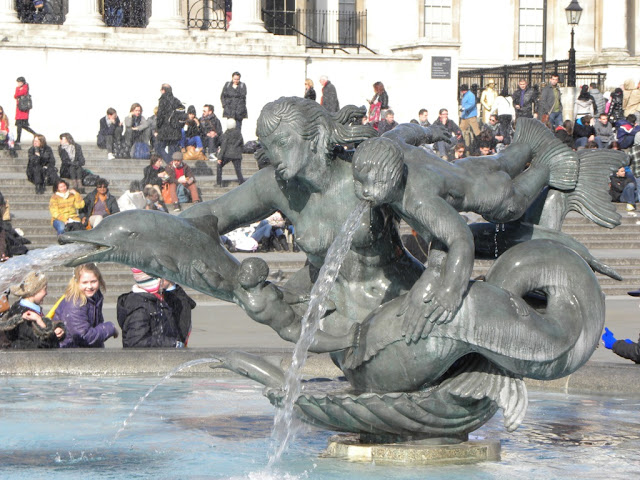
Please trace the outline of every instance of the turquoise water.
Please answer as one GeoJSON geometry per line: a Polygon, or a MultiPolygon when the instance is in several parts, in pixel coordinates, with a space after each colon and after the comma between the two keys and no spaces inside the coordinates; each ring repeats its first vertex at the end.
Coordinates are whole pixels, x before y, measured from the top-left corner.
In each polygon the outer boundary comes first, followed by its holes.
{"type": "Polygon", "coordinates": [[[137,411],[115,442],[114,437],[136,403],[161,378],[99,377],[16,378],[8,377],[0,379],[0,478],[5,479],[229,479],[265,480],[270,479],[445,479],[567,479],[636,478],[640,468],[640,399],[624,397],[584,396],[544,392],[530,392],[530,406],[522,426],[513,435],[504,431],[500,414],[476,433],[475,437],[498,439],[502,442],[502,461],[465,466],[429,467],[392,467],[319,458],[331,433],[311,428],[301,433],[273,470],[266,470],[274,410],[261,393],[262,387],[241,378],[172,378],[156,389],[137,411]]]}

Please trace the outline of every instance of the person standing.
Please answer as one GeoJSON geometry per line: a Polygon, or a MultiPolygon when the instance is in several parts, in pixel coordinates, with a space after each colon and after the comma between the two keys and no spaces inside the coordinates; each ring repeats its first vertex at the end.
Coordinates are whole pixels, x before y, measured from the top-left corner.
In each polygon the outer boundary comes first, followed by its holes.
{"type": "Polygon", "coordinates": [[[29,126],[29,115],[31,107],[30,99],[25,107],[27,97],[29,100],[30,98],[29,90],[29,86],[24,77],[21,76],[17,78],[17,85],[14,96],[16,100],[16,120],[15,124],[17,128],[17,133],[15,143],[20,145],[22,131],[23,129],[35,136],[36,132],[29,126]],[[21,109],[21,103],[23,104],[21,109]]]}
{"type": "Polygon", "coordinates": [[[536,102],[536,95],[534,90],[529,87],[527,81],[524,79],[520,79],[518,83],[519,87],[513,95],[513,103],[516,113],[516,120],[519,118],[537,118],[537,113],[534,113],[534,106],[536,102]]]}
{"type": "Polygon", "coordinates": [[[307,99],[311,100],[316,101],[316,94],[313,81],[309,78],[308,77],[305,81],[305,89],[304,98],[307,99]]]}
{"type": "Polygon", "coordinates": [[[488,123],[491,113],[493,109],[493,105],[498,95],[495,89],[495,83],[493,79],[489,79],[486,88],[482,92],[480,102],[483,108],[483,122],[484,124],[488,123]]]}
{"type": "Polygon", "coordinates": [[[234,119],[236,123],[236,127],[240,133],[243,119],[248,118],[247,108],[246,104],[247,90],[245,83],[240,81],[241,75],[238,71],[232,74],[232,82],[226,82],[222,90],[221,97],[221,101],[223,109],[223,118],[234,119]]]}
{"type": "Polygon", "coordinates": [[[241,169],[243,142],[242,136],[233,119],[227,119],[227,128],[221,138],[221,146],[218,154],[217,177],[216,176],[217,186],[222,186],[222,168],[228,163],[232,161],[239,184],[245,183],[241,169]]]}
{"type": "Polygon", "coordinates": [[[60,345],[61,348],[104,348],[104,343],[109,337],[118,338],[118,333],[113,323],[104,321],[103,310],[104,297],[102,291],[107,288],[98,267],[93,263],[88,263],[75,267],[73,275],[65,291],[64,297],[56,309],[53,317],[54,321],[63,322],[66,328],[67,335],[60,345]]]}
{"type": "Polygon", "coordinates": [[[563,115],[562,102],[561,100],[562,94],[558,86],[559,76],[555,73],[550,76],[548,84],[542,89],[538,106],[538,115],[543,123],[548,119],[551,123],[554,130],[563,123],[563,115]]]}
{"type": "Polygon", "coordinates": [[[324,108],[330,112],[335,113],[340,110],[338,97],[337,92],[335,86],[331,83],[326,75],[321,76],[319,81],[322,86],[322,91],[321,104],[324,108]]]}
{"type": "Polygon", "coordinates": [[[181,334],[178,324],[178,320],[174,314],[165,297],[165,289],[172,287],[180,292],[186,299],[191,300],[181,288],[162,279],[152,277],[139,269],[131,268],[135,282],[130,292],[120,295],[117,301],[117,319],[122,331],[123,348],[175,347],[180,348],[185,346],[186,340],[191,329],[190,315],[191,311],[190,304],[185,310],[189,310],[189,323],[186,336],[181,334]]]}
{"type": "Polygon", "coordinates": [[[165,83],[161,87],[161,96],[159,99],[158,109],[156,117],[157,125],[157,134],[155,146],[156,153],[160,154],[163,158],[166,164],[170,164],[174,152],[179,151],[179,144],[182,138],[182,131],[186,119],[186,115],[184,105],[173,94],[171,85],[165,83]]]}
{"type": "Polygon", "coordinates": [[[464,140],[468,148],[472,147],[475,138],[480,134],[480,130],[477,119],[477,99],[473,92],[469,90],[468,84],[463,84],[460,86],[461,100],[461,107],[462,107],[460,128],[462,131],[464,140]]]}

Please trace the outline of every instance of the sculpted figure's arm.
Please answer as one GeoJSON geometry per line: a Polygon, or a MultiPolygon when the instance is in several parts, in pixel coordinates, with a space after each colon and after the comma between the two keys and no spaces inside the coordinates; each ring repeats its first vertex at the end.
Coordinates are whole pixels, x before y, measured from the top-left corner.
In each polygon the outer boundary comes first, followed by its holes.
{"type": "Polygon", "coordinates": [[[397,127],[383,134],[382,137],[388,138],[392,140],[410,145],[417,146],[425,144],[431,144],[439,141],[443,141],[450,144],[452,140],[452,134],[440,123],[436,122],[429,127],[423,127],[419,125],[410,123],[397,125],[397,127]]]}
{"type": "Polygon", "coordinates": [[[430,198],[426,201],[421,198],[409,198],[405,196],[403,216],[418,233],[424,236],[430,234],[445,245],[448,252],[439,277],[432,268],[427,269],[413,287],[406,297],[398,315],[404,315],[402,334],[407,342],[419,340],[422,336],[430,333],[434,323],[446,323],[452,320],[461,305],[463,296],[467,290],[470,276],[473,268],[474,254],[474,246],[472,233],[458,212],[440,197],[430,198]]]}
{"type": "Polygon", "coordinates": [[[199,203],[182,212],[180,216],[187,219],[212,214],[218,219],[218,229],[221,235],[243,225],[255,222],[269,216],[277,209],[282,209],[286,201],[276,182],[272,166],[260,170],[247,181],[224,195],[213,200],[199,203]]]}

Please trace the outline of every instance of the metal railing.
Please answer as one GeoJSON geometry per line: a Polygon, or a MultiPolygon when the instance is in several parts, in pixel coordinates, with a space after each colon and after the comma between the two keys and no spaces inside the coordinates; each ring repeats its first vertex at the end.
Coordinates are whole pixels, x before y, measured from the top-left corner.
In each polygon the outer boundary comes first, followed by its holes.
{"type": "Polygon", "coordinates": [[[311,48],[339,50],[349,53],[345,48],[356,48],[358,52],[363,48],[375,53],[366,46],[367,36],[367,12],[305,10],[299,9],[294,12],[290,10],[262,10],[263,20],[268,31],[276,35],[284,35],[297,36],[298,44],[311,48]]]}
{"type": "Polygon", "coordinates": [[[103,19],[106,25],[112,27],[123,27],[144,28],[147,26],[150,12],[147,11],[147,2],[144,0],[101,0],[100,5],[100,11],[103,16],[103,19]]]}
{"type": "Polygon", "coordinates": [[[60,25],[64,23],[65,19],[65,6],[62,0],[45,0],[41,8],[36,9],[31,0],[15,0],[15,7],[18,17],[22,23],[45,24],[55,24],[60,25]]]}
{"type": "MultiPolygon", "coordinates": [[[[556,60],[545,63],[544,78],[543,74],[542,63],[531,63],[515,65],[506,65],[498,67],[459,71],[458,76],[458,84],[478,85],[480,91],[488,84],[488,80],[493,80],[499,93],[506,84],[510,92],[517,90],[519,79],[526,79],[529,85],[539,87],[546,83],[551,74],[558,74],[560,84],[564,84],[568,74],[569,60],[556,60]]],[[[602,92],[607,74],[599,72],[578,72],[576,74],[576,85],[595,83],[602,92]]]]}
{"type": "Polygon", "coordinates": [[[188,28],[197,28],[203,30],[227,30],[231,12],[225,7],[225,0],[199,0],[193,1],[187,0],[187,24],[188,28]]]}

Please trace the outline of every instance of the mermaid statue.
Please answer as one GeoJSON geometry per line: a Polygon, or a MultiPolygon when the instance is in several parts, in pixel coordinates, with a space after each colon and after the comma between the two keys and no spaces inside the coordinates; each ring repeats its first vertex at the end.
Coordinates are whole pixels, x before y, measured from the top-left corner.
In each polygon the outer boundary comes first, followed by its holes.
{"type": "MultiPolygon", "coordinates": [[[[548,380],[567,376],[582,366],[593,353],[604,325],[604,296],[593,271],[620,279],[615,271],[592,256],[586,247],[560,230],[565,215],[573,209],[599,225],[612,229],[621,221],[607,195],[609,174],[625,163],[624,153],[606,150],[571,151],[537,120],[519,119],[513,143],[499,154],[445,162],[420,145],[449,139],[445,130],[405,123],[382,135],[360,121],[366,111],[350,105],[332,115],[317,103],[299,98],[281,98],[264,106],[256,126],[259,139],[270,165],[254,174],[248,181],[219,198],[194,205],[176,217],[152,211],[128,211],[108,217],[94,230],[64,234],[60,241],[94,244],[95,250],[70,263],[113,260],[240,305],[253,320],[269,325],[283,338],[294,343],[300,334],[300,321],[309,301],[309,294],[330,247],[350,213],[363,201],[369,202],[328,299],[329,306],[310,350],[329,353],[350,385],[334,393],[306,391],[297,399],[296,413],[306,421],[333,430],[358,433],[374,441],[422,439],[448,443],[463,441],[502,408],[508,431],[520,425],[528,405],[524,378],[548,380]],[[240,263],[222,246],[219,235],[270,215],[278,209],[294,224],[296,241],[309,261],[280,288],[267,282],[268,266],[257,260],[240,263]],[[422,265],[404,249],[397,229],[403,220],[430,244],[428,261],[422,265]],[[476,257],[496,259],[484,280],[470,280],[476,257]],[[468,226],[459,212],[476,212],[487,221],[468,226]],[[171,249],[177,239],[189,249],[171,249]]],[[[283,399],[282,372],[258,357],[233,351],[219,364],[266,384],[266,396],[278,407],[283,399]]]]}

